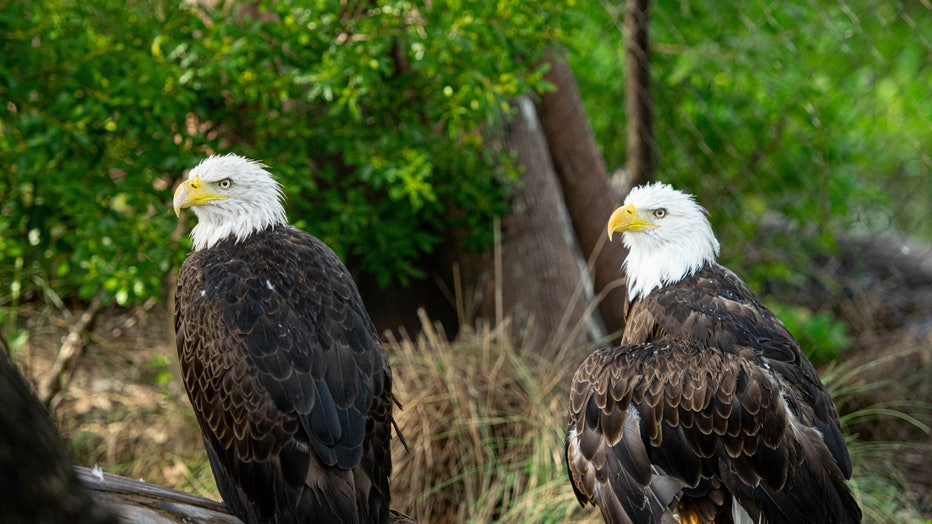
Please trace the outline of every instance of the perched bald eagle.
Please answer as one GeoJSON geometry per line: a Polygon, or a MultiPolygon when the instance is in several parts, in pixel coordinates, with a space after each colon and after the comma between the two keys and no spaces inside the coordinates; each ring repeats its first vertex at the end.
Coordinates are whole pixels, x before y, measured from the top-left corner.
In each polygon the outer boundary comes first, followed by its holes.
{"type": "Polygon", "coordinates": [[[178,274],[175,314],[176,342],[186,390],[195,411],[218,488],[228,508],[247,523],[303,523],[307,522],[386,523],[389,515],[390,436],[393,404],[391,368],[350,274],[335,253],[320,240],[287,224],[280,187],[261,163],[231,154],[209,157],[194,168],[174,193],[174,210],[191,207],[199,220],[192,232],[193,248],[178,274]]]}
{"type": "Polygon", "coordinates": [[[573,379],[565,450],[570,478],[580,504],[598,505],[605,521],[612,523],[856,523],[862,514],[847,485],[852,468],[833,401],[792,335],[735,274],[715,262],[719,246],[703,208],[690,196],[662,183],[634,188],[608,221],[608,236],[619,231],[629,252],[625,264],[629,301],[621,347],[598,349],[581,364],[573,379]]]}

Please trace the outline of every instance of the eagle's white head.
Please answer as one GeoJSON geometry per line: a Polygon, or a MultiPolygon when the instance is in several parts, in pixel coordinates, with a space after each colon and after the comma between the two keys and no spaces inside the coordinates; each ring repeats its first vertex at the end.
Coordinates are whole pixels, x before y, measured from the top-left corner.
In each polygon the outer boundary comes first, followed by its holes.
{"type": "Polygon", "coordinates": [[[654,183],[633,188],[626,198],[623,206],[615,210],[609,220],[607,227],[610,241],[615,232],[622,232],[623,243],[629,251],[624,265],[627,281],[629,300],[648,294],[655,288],[677,282],[688,275],[692,275],[706,264],[714,262],[719,252],[719,245],[707,216],[707,211],[697,203],[693,196],[679,191],[667,184],[654,183]]]}
{"type": "Polygon", "coordinates": [[[283,204],[283,194],[278,183],[261,163],[231,153],[223,156],[212,155],[190,170],[187,178],[179,185],[174,194],[173,205],[176,215],[180,214],[181,209],[191,207],[198,219],[198,223],[191,232],[195,251],[211,247],[221,240],[234,236],[238,242],[254,233],[273,226],[288,224],[283,204]]]}

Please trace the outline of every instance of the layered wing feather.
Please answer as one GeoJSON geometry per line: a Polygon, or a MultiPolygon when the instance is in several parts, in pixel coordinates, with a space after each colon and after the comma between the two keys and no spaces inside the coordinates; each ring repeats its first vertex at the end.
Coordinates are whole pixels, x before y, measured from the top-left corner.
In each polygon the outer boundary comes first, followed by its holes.
{"type": "MultiPolygon", "coordinates": [[[[722,266],[712,263],[693,275],[637,298],[630,307],[622,345],[657,343],[700,351],[703,357],[690,361],[693,368],[680,370],[647,357],[638,366],[638,383],[651,382],[656,390],[666,391],[666,400],[638,407],[638,412],[653,411],[650,421],[666,420],[660,427],[642,424],[645,436],[663,455],[671,453],[670,442],[686,441],[686,452],[679,446],[679,464],[665,463],[659,458],[651,462],[691,484],[694,470],[680,466],[690,450],[703,459],[703,476],[722,484],[751,515],[763,514],[768,522],[859,522],[862,515],[844,480],[851,476],[851,464],[834,405],[816,372],[784,325],[761,303],[738,277],[722,266]],[[703,410],[681,409],[685,405],[703,410]]],[[[631,376],[631,362],[624,362],[625,371],[614,371],[619,376],[631,376]]]]}
{"type": "Polygon", "coordinates": [[[719,473],[725,468],[749,486],[770,485],[779,490],[784,485],[789,464],[797,460],[794,447],[788,444],[789,429],[778,386],[763,368],[734,355],[673,338],[656,342],[601,349],[589,356],[577,370],[571,393],[566,455],[571,479],[580,502],[597,504],[608,523],[670,522],[685,492],[697,496],[717,493],[719,503],[705,512],[714,517],[728,501],[721,495],[719,473]]]}
{"type": "Polygon", "coordinates": [[[385,356],[353,281],[338,257],[321,241],[295,228],[281,227],[260,232],[242,242],[223,241],[211,249],[191,253],[179,272],[175,319],[177,343],[185,385],[199,421],[221,494],[238,515],[248,522],[306,522],[311,518],[343,522],[384,522],[388,514],[388,476],[390,472],[391,376],[385,356]]]}

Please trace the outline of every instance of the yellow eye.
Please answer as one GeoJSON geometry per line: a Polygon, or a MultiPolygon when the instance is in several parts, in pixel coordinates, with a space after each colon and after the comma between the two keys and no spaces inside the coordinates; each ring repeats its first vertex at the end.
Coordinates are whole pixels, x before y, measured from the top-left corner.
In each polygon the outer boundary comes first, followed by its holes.
{"type": "Polygon", "coordinates": [[[227,178],[222,180],[218,182],[218,186],[222,189],[229,189],[232,185],[232,183],[231,179],[227,178]]]}
{"type": "Polygon", "coordinates": [[[659,209],[654,210],[653,215],[657,218],[663,218],[665,217],[667,213],[666,209],[662,208],[657,208],[659,209]]]}

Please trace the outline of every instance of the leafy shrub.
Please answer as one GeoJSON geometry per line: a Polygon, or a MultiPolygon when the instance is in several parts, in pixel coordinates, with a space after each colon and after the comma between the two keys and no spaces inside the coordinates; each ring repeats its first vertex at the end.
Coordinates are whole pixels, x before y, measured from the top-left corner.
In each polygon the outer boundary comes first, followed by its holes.
{"type": "Polygon", "coordinates": [[[840,351],[850,346],[851,338],[848,333],[848,326],[844,321],[838,320],[831,312],[815,312],[803,306],[793,306],[777,303],[769,303],[768,306],[785,325],[790,332],[795,336],[809,359],[816,365],[827,363],[836,359],[840,351]]]}
{"type": "Polygon", "coordinates": [[[0,150],[2,209],[0,216],[0,277],[14,301],[42,290],[39,281],[61,296],[88,299],[103,290],[104,298],[125,304],[161,293],[161,279],[178,259],[179,249],[168,240],[176,222],[166,206],[172,181],[199,155],[191,146],[181,147],[174,141],[183,131],[184,115],[195,106],[198,94],[177,87],[178,68],[151,51],[163,30],[178,34],[190,33],[202,24],[189,13],[151,4],[129,4],[118,2],[11,2],[0,14],[2,65],[0,79],[5,106],[1,107],[0,150]]]}
{"type": "Polygon", "coordinates": [[[125,304],[160,294],[163,279],[189,248],[179,237],[169,204],[172,188],[185,169],[210,152],[234,151],[266,162],[285,184],[291,220],[318,235],[361,269],[384,283],[422,277],[418,262],[453,228],[465,229],[471,247],[483,247],[491,241],[491,218],[506,209],[506,193],[517,172],[507,156],[486,144],[482,130],[498,122],[514,95],[545,87],[539,60],[549,41],[558,35],[560,3],[440,2],[424,6],[396,0],[370,5],[324,0],[299,4],[283,0],[260,1],[250,15],[233,3],[210,9],[184,2],[14,1],[0,13],[0,93],[6,101],[0,126],[0,190],[2,194],[0,276],[13,303],[39,293],[43,281],[58,295],[88,298],[102,292],[105,300],[125,304]]]}
{"type": "MultiPolygon", "coordinates": [[[[754,240],[768,215],[778,215],[795,224],[816,225],[824,248],[832,248],[834,233],[851,228],[885,231],[894,226],[906,233],[932,238],[927,211],[928,184],[922,182],[930,166],[926,151],[930,146],[927,121],[932,117],[932,106],[924,88],[931,79],[928,66],[929,41],[914,36],[931,28],[927,6],[877,8],[862,0],[840,2],[776,3],[764,1],[686,2],[662,0],[651,5],[651,93],[654,102],[658,178],[687,189],[709,208],[727,258],[743,263],[742,244],[754,240]]],[[[571,58],[588,112],[609,166],[623,165],[626,157],[623,103],[624,50],[619,19],[623,11],[612,11],[607,2],[586,11],[570,44],[571,58]]]]}

